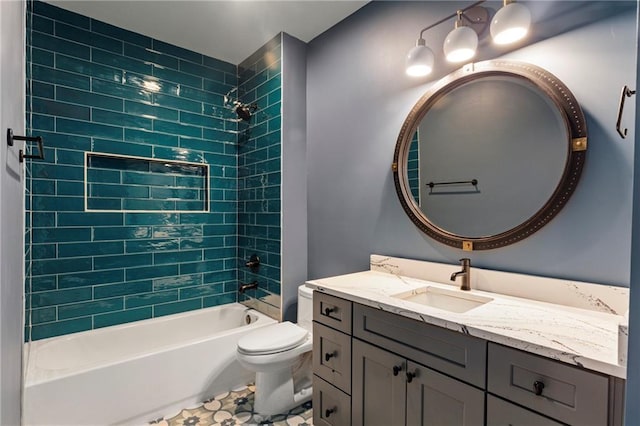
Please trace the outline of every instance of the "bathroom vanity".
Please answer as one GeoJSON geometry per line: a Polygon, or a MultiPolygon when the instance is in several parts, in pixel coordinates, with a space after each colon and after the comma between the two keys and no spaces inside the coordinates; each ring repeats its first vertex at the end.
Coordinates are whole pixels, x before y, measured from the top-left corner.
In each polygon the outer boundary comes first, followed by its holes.
{"type": "Polygon", "coordinates": [[[564,286],[562,280],[541,279],[540,288],[556,283],[558,296],[574,290],[577,305],[593,305],[593,310],[580,306],[570,306],[476,289],[488,277],[499,277],[494,281],[513,281],[518,275],[472,269],[472,291],[464,292],[453,286],[430,280],[425,275],[442,273],[445,281],[455,266],[372,256],[372,270],[359,273],[307,282],[314,290],[314,425],[562,425],[622,425],[625,368],[618,351],[619,329],[625,318],[615,311],[624,308],[624,289],[573,282],[564,286]],[[421,271],[418,278],[398,274],[411,269],[421,271]],[[383,258],[384,267],[374,267],[383,258]]]}

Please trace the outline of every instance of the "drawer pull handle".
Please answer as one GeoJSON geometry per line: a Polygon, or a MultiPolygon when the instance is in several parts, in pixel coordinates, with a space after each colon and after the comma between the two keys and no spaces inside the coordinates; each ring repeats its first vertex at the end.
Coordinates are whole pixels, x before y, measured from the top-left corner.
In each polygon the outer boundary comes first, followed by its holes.
{"type": "Polygon", "coordinates": [[[331,414],[336,412],[338,410],[335,407],[331,409],[327,409],[325,412],[325,418],[331,417],[330,416],[331,414]]]}
{"type": "Polygon", "coordinates": [[[408,372],[406,373],[407,383],[411,383],[413,380],[413,378],[417,377],[417,376],[416,372],[408,372]]]}
{"type": "Polygon", "coordinates": [[[336,312],[337,309],[334,307],[331,308],[327,307],[324,310],[324,312],[325,316],[329,316],[331,313],[336,312]]]}
{"type": "Polygon", "coordinates": [[[540,396],[542,393],[545,386],[543,382],[541,381],[535,381],[533,384],[534,390],[536,395],[540,396]]]}
{"type": "Polygon", "coordinates": [[[394,376],[398,376],[399,372],[402,371],[402,367],[401,365],[399,366],[393,366],[393,374],[394,376]]]}
{"type": "Polygon", "coordinates": [[[331,353],[325,353],[325,361],[327,362],[333,357],[337,356],[337,352],[335,351],[331,353]]]}

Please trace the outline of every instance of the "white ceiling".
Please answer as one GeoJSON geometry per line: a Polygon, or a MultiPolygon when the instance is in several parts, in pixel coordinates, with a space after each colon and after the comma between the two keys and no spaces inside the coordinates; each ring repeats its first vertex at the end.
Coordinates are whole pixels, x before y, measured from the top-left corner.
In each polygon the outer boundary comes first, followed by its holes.
{"type": "Polygon", "coordinates": [[[305,42],[309,42],[314,38],[365,5],[369,1],[342,0],[332,1],[300,0],[296,1],[210,0],[193,1],[189,0],[153,0],[116,1],[100,0],[48,0],[51,4],[169,43],[235,64],[239,63],[280,32],[283,31],[305,42]]]}

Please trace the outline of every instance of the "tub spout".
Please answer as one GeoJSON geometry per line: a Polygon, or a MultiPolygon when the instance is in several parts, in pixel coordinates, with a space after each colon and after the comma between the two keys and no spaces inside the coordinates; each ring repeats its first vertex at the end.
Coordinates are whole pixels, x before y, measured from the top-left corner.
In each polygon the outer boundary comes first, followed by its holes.
{"type": "Polygon", "coordinates": [[[251,289],[257,289],[258,285],[258,283],[255,279],[254,281],[250,283],[244,284],[241,283],[239,286],[239,290],[238,290],[240,294],[244,294],[245,291],[251,289]]]}

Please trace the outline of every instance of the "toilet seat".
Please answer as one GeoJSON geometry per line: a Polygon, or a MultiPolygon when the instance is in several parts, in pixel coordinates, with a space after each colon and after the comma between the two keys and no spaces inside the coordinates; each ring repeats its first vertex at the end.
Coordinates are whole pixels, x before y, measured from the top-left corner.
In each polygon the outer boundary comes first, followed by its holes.
{"type": "Polygon", "coordinates": [[[248,355],[267,355],[286,351],[294,348],[300,345],[307,340],[309,334],[307,330],[288,321],[263,327],[256,330],[239,339],[237,346],[239,352],[248,355]]]}

